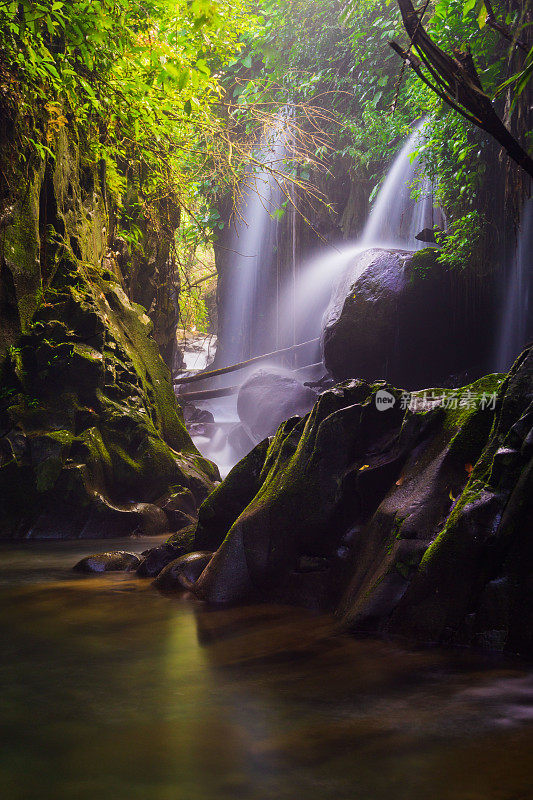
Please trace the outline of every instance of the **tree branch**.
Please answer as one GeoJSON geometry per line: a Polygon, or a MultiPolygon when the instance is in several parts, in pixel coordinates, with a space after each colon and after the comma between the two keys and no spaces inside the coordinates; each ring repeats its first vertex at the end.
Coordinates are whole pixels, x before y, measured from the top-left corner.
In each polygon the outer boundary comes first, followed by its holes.
{"type": "Polygon", "coordinates": [[[449,56],[435,44],[425,30],[411,0],[398,0],[403,23],[412,45],[416,48],[421,60],[392,41],[391,45],[394,49],[434,93],[462,116],[488,133],[502,146],[513,160],[533,178],[533,160],[507,128],[496,112],[489,97],[484,91],[470,52],[457,51],[456,57],[449,56]],[[425,75],[422,66],[422,61],[433,78],[434,84],[425,75]]]}

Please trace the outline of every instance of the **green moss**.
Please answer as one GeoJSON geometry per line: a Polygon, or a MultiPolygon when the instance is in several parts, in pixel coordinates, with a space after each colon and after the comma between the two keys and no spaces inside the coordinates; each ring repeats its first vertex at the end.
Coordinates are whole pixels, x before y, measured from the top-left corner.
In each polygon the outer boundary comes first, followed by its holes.
{"type": "Polygon", "coordinates": [[[426,551],[420,565],[421,570],[427,569],[434,559],[438,558],[445,544],[450,547],[454,531],[465,509],[478,500],[486,489],[496,445],[494,434],[498,415],[506,385],[506,376],[501,374],[491,374],[462,389],[454,390],[456,396],[468,390],[475,399],[475,409],[461,408],[446,411],[445,429],[456,432],[451,441],[450,452],[459,458],[470,459],[469,463],[473,465],[471,474],[460,496],[457,500],[442,530],[426,551]],[[492,395],[495,392],[497,396],[495,410],[480,410],[479,402],[483,395],[492,395]]]}
{"type": "MultiPolygon", "coordinates": [[[[44,174],[44,163],[39,170],[32,170],[30,176],[23,181],[25,190],[15,205],[13,223],[7,226],[3,234],[2,253],[13,273],[21,331],[25,331],[41,299],[41,273],[40,268],[39,197],[44,174]]],[[[0,357],[4,354],[0,351],[0,357]]]]}
{"type": "Polygon", "coordinates": [[[434,248],[428,247],[417,251],[409,255],[410,280],[413,282],[427,278],[439,265],[438,258],[438,251],[434,248]]]}

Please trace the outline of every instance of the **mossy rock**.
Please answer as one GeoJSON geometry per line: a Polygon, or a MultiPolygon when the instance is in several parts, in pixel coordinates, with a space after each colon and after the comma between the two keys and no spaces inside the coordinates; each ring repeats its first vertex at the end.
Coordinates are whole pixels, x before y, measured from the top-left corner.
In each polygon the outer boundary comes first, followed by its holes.
{"type": "MultiPolygon", "coordinates": [[[[119,275],[106,251],[109,221],[97,169],[73,131],[62,130],[52,144],[56,159],[31,173],[29,194],[14,200],[13,223],[6,228],[4,243],[9,252],[17,318],[15,335],[5,338],[5,355],[0,365],[0,537],[61,537],[125,535],[134,532],[170,532],[176,518],[162,510],[172,495],[188,491],[193,501],[192,515],[220,478],[216,467],[201,456],[190,439],[174,395],[170,374],[151,335],[152,323],[142,307],[130,302],[122,287],[119,275]],[[40,216],[46,206],[46,227],[40,216]]],[[[27,187],[26,175],[19,185],[27,187]]]]}
{"type": "Polygon", "coordinates": [[[244,459],[203,505],[201,537],[212,533],[214,543],[225,537],[192,590],[211,603],[231,603],[252,599],[270,602],[293,602],[336,612],[343,627],[366,633],[384,633],[442,643],[466,644],[533,654],[532,556],[533,490],[533,353],[532,349],[519,359],[509,375],[490,375],[458,390],[435,389],[410,395],[385,384],[349,381],[325,392],[307,417],[285,422],[269,444],[259,476],[244,459]],[[321,560],[320,580],[303,580],[300,564],[321,560]],[[385,390],[396,400],[383,411],[377,410],[376,395],[385,390]]]}

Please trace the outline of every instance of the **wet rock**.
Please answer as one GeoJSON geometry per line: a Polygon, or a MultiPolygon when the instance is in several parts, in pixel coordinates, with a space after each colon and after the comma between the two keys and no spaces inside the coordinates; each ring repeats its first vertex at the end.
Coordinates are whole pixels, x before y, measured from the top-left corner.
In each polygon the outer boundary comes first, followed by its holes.
{"type": "Polygon", "coordinates": [[[230,472],[226,478],[211,494],[200,507],[198,514],[198,524],[195,531],[194,546],[196,550],[215,550],[221,544],[234,521],[247,506],[261,486],[261,477],[264,466],[269,443],[266,439],[261,442],[239,462],[230,472]]]}
{"type": "MultiPolygon", "coordinates": [[[[188,424],[199,423],[205,424],[214,422],[213,414],[207,410],[198,408],[191,403],[186,403],[182,405],[184,421],[188,424]]],[[[179,395],[178,400],[179,402],[179,395]]]]}
{"type": "Polygon", "coordinates": [[[437,227],[435,228],[425,228],[416,235],[415,239],[422,242],[430,244],[434,244],[441,243],[445,234],[443,230],[437,227]]]}
{"type": "Polygon", "coordinates": [[[166,565],[180,557],[187,554],[194,549],[194,533],[197,525],[194,523],[173,534],[165,543],[149,550],[143,553],[144,558],[137,568],[137,574],[142,577],[156,577],[166,565]]]}
{"type": "Polygon", "coordinates": [[[209,562],[212,556],[212,552],[202,551],[190,553],[174,560],[167,565],[165,567],[154,581],[153,585],[163,592],[188,591],[198,578],[209,562]]]}
{"type": "Polygon", "coordinates": [[[74,570],[87,573],[100,573],[112,571],[132,571],[136,569],[141,562],[140,556],[134,553],[123,551],[110,551],[89,556],[82,559],[73,567],[74,570]]]}
{"type": "Polygon", "coordinates": [[[233,426],[228,433],[228,443],[236,454],[241,458],[243,457],[253,449],[256,443],[256,439],[252,435],[247,425],[241,422],[233,426]]]}
{"type": "Polygon", "coordinates": [[[307,413],[315,402],[317,395],[314,391],[293,377],[285,374],[267,370],[260,370],[249,377],[240,388],[237,399],[237,409],[239,417],[246,425],[257,441],[274,434],[281,423],[295,415],[301,416],[307,413]]]}
{"type": "Polygon", "coordinates": [[[202,534],[221,543],[191,590],[210,603],[233,603],[246,600],[296,603],[335,612],[346,629],[375,634],[381,632],[445,644],[465,644],[533,654],[533,543],[530,535],[533,513],[533,349],[520,358],[509,377],[490,375],[462,389],[408,394],[389,386],[351,380],[323,393],[308,416],[283,423],[259,460],[252,480],[244,460],[208,500],[202,534]],[[385,392],[394,400],[382,411],[377,396],[385,392]],[[247,491],[239,495],[243,481],[248,481],[247,491]]]}
{"type": "Polygon", "coordinates": [[[197,516],[197,505],[194,497],[190,490],[186,489],[174,494],[162,504],[162,509],[166,515],[168,522],[167,529],[174,530],[180,530],[185,527],[196,522],[197,516]]]}
{"type": "Polygon", "coordinates": [[[382,379],[407,389],[449,385],[449,376],[471,368],[470,381],[483,373],[477,367],[486,351],[482,321],[479,315],[474,319],[467,309],[457,310],[457,297],[462,294],[456,283],[462,279],[437,260],[437,251],[428,248],[414,253],[400,250],[370,249],[359,254],[350,268],[342,277],[334,290],[330,305],[325,315],[322,341],[325,364],[337,381],[356,376],[370,381],[382,379]]]}
{"type": "Polygon", "coordinates": [[[391,615],[386,627],[389,632],[426,641],[456,644],[469,644],[531,655],[533,651],[533,541],[530,533],[533,523],[533,459],[528,443],[533,427],[533,350],[529,349],[516,362],[501,390],[495,413],[494,424],[480,457],[472,470],[467,484],[424,555],[419,569],[414,573],[403,598],[391,615]]]}
{"type": "Polygon", "coordinates": [[[137,569],[137,574],[141,577],[156,577],[166,565],[182,555],[181,547],[166,543],[147,551],[143,560],[139,565],[137,569]]]}

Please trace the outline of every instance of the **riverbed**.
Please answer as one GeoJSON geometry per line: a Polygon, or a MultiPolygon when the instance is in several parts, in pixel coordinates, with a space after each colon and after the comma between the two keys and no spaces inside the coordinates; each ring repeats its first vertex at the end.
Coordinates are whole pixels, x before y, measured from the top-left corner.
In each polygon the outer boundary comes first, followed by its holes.
{"type": "Polygon", "coordinates": [[[209,610],[188,596],[162,596],[146,581],[124,573],[81,577],[70,569],[81,556],[111,548],[145,549],[151,542],[54,542],[0,545],[0,613],[2,629],[0,795],[4,800],[264,800],[471,800],[530,800],[533,796],[533,667],[523,662],[460,651],[405,649],[394,643],[356,639],[337,632],[332,618],[293,608],[264,606],[209,610]]]}

